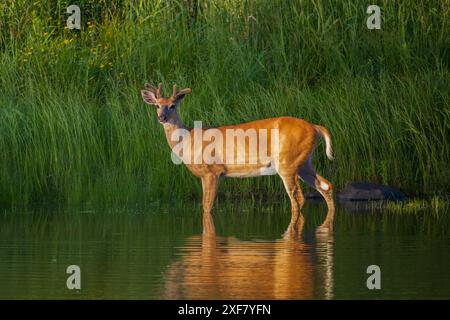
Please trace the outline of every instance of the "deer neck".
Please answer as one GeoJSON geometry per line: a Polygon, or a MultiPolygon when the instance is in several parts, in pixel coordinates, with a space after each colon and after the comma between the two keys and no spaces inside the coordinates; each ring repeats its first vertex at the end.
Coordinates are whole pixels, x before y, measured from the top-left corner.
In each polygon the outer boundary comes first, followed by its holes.
{"type": "MultiPolygon", "coordinates": [[[[163,126],[166,138],[169,145],[172,150],[177,143],[181,142],[178,140],[172,140],[172,138],[176,130],[187,130],[187,129],[177,114],[177,117],[168,122],[164,123],[163,126]]],[[[179,135],[175,134],[175,138],[181,139],[179,137],[181,133],[177,134],[179,135]]]]}

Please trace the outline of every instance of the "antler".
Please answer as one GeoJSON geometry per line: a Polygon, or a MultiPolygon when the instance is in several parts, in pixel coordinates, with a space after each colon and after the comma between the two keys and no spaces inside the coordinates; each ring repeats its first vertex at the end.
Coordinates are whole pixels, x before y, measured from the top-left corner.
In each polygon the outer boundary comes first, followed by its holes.
{"type": "Polygon", "coordinates": [[[160,82],[157,90],[156,95],[157,98],[161,98],[162,96],[162,88],[163,84],[161,83],[160,82]]]}
{"type": "Polygon", "coordinates": [[[175,99],[177,95],[177,85],[175,84],[174,83],[173,88],[172,98],[175,99]]]}
{"type": "Polygon", "coordinates": [[[173,89],[172,98],[175,99],[180,96],[183,96],[187,94],[192,92],[192,90],[191,88],[187,88],[180,90],[182,91],[177,92],[177,87],[175,83],[173,86],[173,89]]]}
{"type": "Polygon", "coordinates": [[[143,86],[149,91],[150,91],[155,94],[156,98],[161,98],[162,94],[162,83],[159,83],[158,88],[156,88],[151,84],[147,83],[143,86]]]}
{"type": "MultiPolygon", "coordinates": [[[[147,90],[155,94],[156,98],[161,98],[162,96],[162,83],[159,83],[158,88],[154,87],[152,84],[148,83],[147,82],[144,86],[146,90],[147,90]]],[[[182,89],[181,91],[177,92],[177,87],[174,83],[173,88],[172,99],[176,99],[181,96],[183,96],[192,92],[192,89],[188,88],[182,89]]]]}

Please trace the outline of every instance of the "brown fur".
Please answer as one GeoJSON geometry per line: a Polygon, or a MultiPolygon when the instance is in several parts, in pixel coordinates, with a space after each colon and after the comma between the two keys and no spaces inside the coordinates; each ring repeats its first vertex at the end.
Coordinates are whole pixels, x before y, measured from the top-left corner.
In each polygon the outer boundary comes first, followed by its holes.
{"type": "MultiPolygon", "coordinates": [[[[299,181],[299,177],[322,194],[328,206],[328,214],[322,227],[331,230],[333,225],[334,207],[332,192],[332,186],[330,182],[316,173],[311,161],[316,144],[319,137],[324,137],[327,143],[327,156],[331,159],[331,145],[330,134],[326,128],[312,124],[302,119],[290,117],[279,117],[214,128],[202,129],[204,134],[207,130],[216,129],[223,133],[223,137],[226,137],[225,130],[230,129],[265,129],[269,132],[273,129],[278,129],[279,135],[278,165],[277,174],[281,177],[291,202],[291,223],[295,225],[302,219],[300,210],[304,203],[304,199],[299,181]]],[[[219,177],[246,176],[252,176],[271,165],[258,160],[256,164],[204,164],[187,164],[188,169],[202,181],[203,197],[203,211],[205,215],[210,215],[217,192],[219,177]]],[[[163,125],[168,144],[172,149],[177,142],[171,141],[172,133],[178,129],[186,129],[179,117],[176,110],[178,105],[185,95],[192,91],[188,88],[177,92],[174,85],[172,97],[166,98],[161,97],[162,84],[156,90],[152,85],[146,84],[142,94],[145,102],[157,106],[157,115],[163,125]]],[[[271,148],[268,148],[268,155],[273,156],[271,148]]],[[[223,154],[227,153],[225,140],[223,154]]],[[[203,148],[210,142],[203,142],[203,148]]],[[[257,136],[258,149],[260,142],[257,136]]],[[[248,154],[248,143],[245,150],[248,154]]],[[[270,134],[268,143],[270,147],[270,134]]]]}

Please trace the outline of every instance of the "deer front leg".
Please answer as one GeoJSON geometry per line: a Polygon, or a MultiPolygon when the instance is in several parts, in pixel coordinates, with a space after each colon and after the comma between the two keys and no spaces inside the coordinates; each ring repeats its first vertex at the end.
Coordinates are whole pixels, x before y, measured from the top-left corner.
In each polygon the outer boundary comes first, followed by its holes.
{"type": "Polygon", "coordinates": [[[203,195],[202,206],[203,204],[203,214],[211,214],[211,210],[216,196],[218,184],[218,177],[212,174],[205,176],[201,178],[202,183],[203,195]]]}

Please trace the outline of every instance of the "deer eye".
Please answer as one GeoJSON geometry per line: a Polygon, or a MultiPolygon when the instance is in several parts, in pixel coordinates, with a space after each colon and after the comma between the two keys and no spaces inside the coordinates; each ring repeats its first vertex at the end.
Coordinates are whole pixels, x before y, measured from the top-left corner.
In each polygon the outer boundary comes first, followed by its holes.
{"type": "Polygon", "coordinates": [[[171,104],[169,107],[169,109],[174,109],[175,108],[175,104],[171,104]]]}

